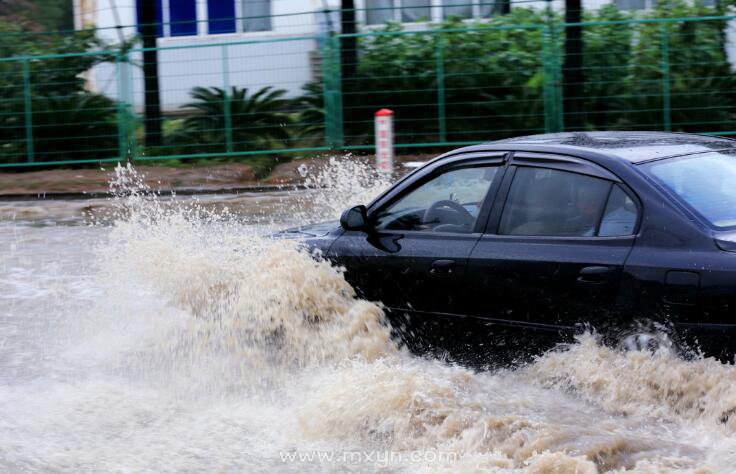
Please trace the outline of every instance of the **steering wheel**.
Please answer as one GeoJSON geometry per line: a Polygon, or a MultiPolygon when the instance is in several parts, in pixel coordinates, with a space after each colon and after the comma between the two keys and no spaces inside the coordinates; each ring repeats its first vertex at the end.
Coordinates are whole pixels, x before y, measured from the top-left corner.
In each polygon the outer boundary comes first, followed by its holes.
{"type": "Polygon", "coordinates": [[[430,223],[437,222],[441,225],[449,224],[463,226],[469,229],[476,220],[471,213],[460,204],[451,200],[441,200],[434,203],[424,212],[423,223],[430,223]]]}

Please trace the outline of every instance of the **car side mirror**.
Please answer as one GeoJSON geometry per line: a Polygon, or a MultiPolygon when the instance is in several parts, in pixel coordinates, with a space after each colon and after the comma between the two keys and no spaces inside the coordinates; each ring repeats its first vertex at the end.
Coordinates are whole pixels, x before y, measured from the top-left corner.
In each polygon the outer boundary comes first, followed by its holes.
{"type": "Polygon", "coordinates": [[[348,230],[367,231],[369,227],[367,209],[364,205],[358,205],[344,211],[340,219],[340,223],[343,229],[348,230]]]}

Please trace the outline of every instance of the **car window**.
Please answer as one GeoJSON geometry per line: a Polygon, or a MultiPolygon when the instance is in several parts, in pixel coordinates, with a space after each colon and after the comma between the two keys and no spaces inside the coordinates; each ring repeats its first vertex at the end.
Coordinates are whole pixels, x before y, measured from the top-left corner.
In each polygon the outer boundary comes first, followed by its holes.
{"type": "Polygon", "coordinates": [[[481,207],[492,182],[499,170],[499,166],[485,166],[449,170],[435,177],[409,192],[394,203],[378,213],[375,224],[377,230],[405,230],[429,232],[471,233],[479,214],[481,207]]]}
{"type": "Polygon", "coordinates": [[[736,172],[736,154],[723,152],[713,152],[663,160],[642,165],[642,168],[717,227],[729,227],[736,226],[736,172]]]}
{"type": "Polygon", "coordinates": [[[499,233],[507,235],[542,236],[595,236],[597,224],[600,218],[611,188],[611,183],[605,180],[570,172],[545,168],[519,167],[516,171],[502,216],[499,233]]]}
{"type": "Polygon", "coordinates": [[[598,236],[622,236],[633,235],[638,218],[638,214],[637,207],[633,200],[616,184],[611,192],[601,223],[598,236]]]}

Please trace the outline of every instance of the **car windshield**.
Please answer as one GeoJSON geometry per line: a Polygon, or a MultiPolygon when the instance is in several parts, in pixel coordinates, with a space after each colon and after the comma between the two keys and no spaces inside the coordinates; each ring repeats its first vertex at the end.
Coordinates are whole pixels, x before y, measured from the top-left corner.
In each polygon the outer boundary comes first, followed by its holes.
{"type": "Polygon", "coordinates": [[[731,227],[736,226],[736,154],[723,152],[699,154],[657,161],[643,165],[644,169],[657,180],[679,197],[716,227],[731,227]]]}

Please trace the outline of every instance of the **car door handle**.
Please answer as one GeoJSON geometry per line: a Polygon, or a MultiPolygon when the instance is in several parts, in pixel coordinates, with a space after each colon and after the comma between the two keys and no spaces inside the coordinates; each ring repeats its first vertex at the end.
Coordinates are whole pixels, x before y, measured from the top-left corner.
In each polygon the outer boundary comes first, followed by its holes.
{"type": "Polygon", "coordinates": [[[577,280],[580,283],[589,283],[598,284],[603,283],[608,280],[609,277],[612,270],[611,267],[601,266],[589,266],[591,267],[586,267],[580,270],[577,280]]]}
{"type": "Polygon", "coordinates": [[[429,273],[434,276],[449,276],[453,274],[455,269],[455,260],[437,260],[432,263],[429,273]]]}

